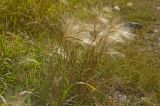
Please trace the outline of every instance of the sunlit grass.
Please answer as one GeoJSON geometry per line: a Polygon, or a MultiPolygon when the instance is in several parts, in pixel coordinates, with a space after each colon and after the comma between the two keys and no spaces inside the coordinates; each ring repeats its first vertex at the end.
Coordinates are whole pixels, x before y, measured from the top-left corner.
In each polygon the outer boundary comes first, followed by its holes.
{"type": "Polygon", "coordinates": [[[67,106],[90,106],[94,105],[99,106],[104,106],[116,104],[119,105],[139,105],[138,102],[145,106],[152,106],[160,103],[160,75],[159,71],[160,57],[158,49],[157,51],[158,45],[150,50],[150,45],[154,44],[155,39],[146,39],[147,33],[154,25],[154,20],[158,21],[156,13],[153,8],[151,9],[155,4],[151,1],[145,5],[140,1],[136,0],[137,2],[133,1],[133,7],[127,7],[128,0],[86,0],[82,1],[78,0],[25,0],[1,0],[0,7],[0,88],[0,105],[35,106],[58,106],[62,105],[67,106]],[[143,24],[143,28],[139,30],[131,30],[125,27],[128,21],[134,21],[143,24]],[[114,10],[115,5],[120,7],[120,11],[114,10]],[[121,102],[117,95],[124,99],[121,102]]]}

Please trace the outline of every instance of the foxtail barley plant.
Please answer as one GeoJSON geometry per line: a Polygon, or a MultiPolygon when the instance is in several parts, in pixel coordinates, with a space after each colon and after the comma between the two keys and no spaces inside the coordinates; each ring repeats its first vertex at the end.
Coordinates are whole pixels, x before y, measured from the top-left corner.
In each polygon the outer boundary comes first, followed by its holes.
{"type": "Polygon", "coordinates": [[[72,18],[68,18],[66,21],[66,22],[63,27],[64,31],[64,34],[62,38],[62,47],[60,44],[60,48],[64,48],[62,49],[63,55],[69,53],[65,53],[65,48],[66,50],[72,49],[73,50],[75,49],[80,51],[77,52],[77,55],[82,52],[93,52],[91,53],[93,57],[100,54],[101,56],[106,55],[117,55],[121,54],[120,52],[116,51],[116,46],[118,46],[118,44],[126,44],[124,43],[134,38],[132,37],[134,36],[130,31],[123,23],[119,22],[120,21],[118,18],[114,17],[114,15],[110,9],[110,8],[105,7],[102,11],[93,9],[93,22],[89,22],[87,23],[76,20],[78,19],[72,18]],[[69,45],[67,49],[65,47],[67,46],[65,45],[69,45]],[[80,48],[81,48],[81,50],[77,49],[80,48]]]}
{"type": "MultiPolygon", "coordinates": [[[[69,76],[67,80],[68,81],[73,84],[74,83],[78,80],[83,81],[88,84],[92,84],[92,80],[96,75],[97,68],[98,68],[101,63],[101,60],[103,60],[103,58],[107,58],[107,56],[120,56],[124,57],[124,54],[118,51],[117,48],[119,48],[118,44],[119,45],[125,44],[127,42],[133,39],[134,35],[130,32],[129,28],[125,27],[124,23],[120,22],[119,18],[115,17],[111,9],[111,8],[106,7],[101,10],[95,9],[92,10],[92,16],[93,20],[91,21],[86,21],[88,22],[81,21],[74,17],[75,16],[65,18],[65,22],[62,27],[63,31],[63,34],[59,43],[55,50],[56,52],[65,62],[63,67],[67,67],[68,72],[69,76]],[[80,69],[72,68],[77,66],[78,65],[82,68],[80,69]],[[73,76],[78,76],[75,78],[71,77],[73,76]],[[77,72],[82,74],[76,74],[77,72]],[[71,70],[68,68],[71,67],[71,70]],[[75,79],[78,78],[80,79],[75,79]]],[[[76,92],[76,94],[85,94],[89,92],[86,88],[85,86],[80,86],[76,92]]],[[[86,95],[79,95],[79,100],[84,100],[85,96],[86,95]]],[[[65,93],[65,98],[66,100],[67,96],[65,93]]],[[[65,101],[63,98],[63,102],[65,101]]]]}
{"type": "MultiPolygon", "coordinates": [[[[66,22],[63,27],[63,33],[62,42],[70,42],[70,46],[75,47],[79,46],[80,47],[84,48],[84,50],[89,50],[92,48],[94,48],[94,54],[100,54],[98,53],[105,55],[103,54],[110,55],[117,55],[121,54],[121,53],[115,50],[117,44],[124,44],[130,40],[132,40],[134,36],[131,32],[130,34],[130,29],[126,27],[125,27],[124,23],[121,23],[119,19],[120,18],[115,17],[111,9],[107,7],[105,7],[101,10],[102,11],[93,9],[92,11],[94,15],[92,18],[94,18],[94,22],[90,22],[86,23],[78,20],[72,17],[73,18],[68,18],[64,21],[66,22]]],[[[64,47],[60,47],[63,45],[60,45],[58,51],[59,54],[61,54],[60,52],[60,48],[62,49],[61,52],[63,52],[63,57],[65,53],[66,54],[64,50],[64,47]]]]}

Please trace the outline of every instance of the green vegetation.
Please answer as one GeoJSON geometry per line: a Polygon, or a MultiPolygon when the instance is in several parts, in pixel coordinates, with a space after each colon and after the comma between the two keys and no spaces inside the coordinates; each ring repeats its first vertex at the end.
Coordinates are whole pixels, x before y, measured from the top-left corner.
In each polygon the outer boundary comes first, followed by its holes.
{"type": "MultiPolygon", "coordinates": [[[[160,44],[159,38],[160,30],[160,16],[159,11],[155,8],[158,6],[159,0],[152,0],[148,1],[142,0],[0,0],[0,81],[0,106],[81,106],[158,106],[160,103],[160,44]],[[134,37],[128,33],[117,34],[119,36],[126,37],[124,44],[121,38],[115,38],[118,39],[114,45],[111,42],[110,46],[103,45],[106,40],[108,42],[113,39],[102,37],[100,38],[96,37],[94,41],[88,44],[82,40],[87,39],[88,43],[90,37],[84,39],[81,35],[85,34],[88,30],[87,34],[92,35],[99,36],[100,34],[97,30],[96,26],[100,23],[97,18],[97,14],[107,17],[102,11],[104,7],[113,7],[119,5],[120,11],[114,9],[107,15],[111,15],[110,24],[114,24],[117,29],[112,30],[123,30],[117,21],[124,22],[137,22],[143,25],[143,29],[133,29],[134,37]],[[109,50],[113,46],[116,51],[111,53],[109,50]],[[127,6],[127,2],[132,2],[134,6],[127,6]],[[79,25],[77,31],[76,25],[79,25]],[[103,51],[104,47],[107,51],[103,51]]],[[[105,24],[103,17],[100,17],[103,22],[101,27],[99,29],[107,33],[105,24]]],[[[111,35],[116,36],[115,34],[109,33],[111,35]]]]}

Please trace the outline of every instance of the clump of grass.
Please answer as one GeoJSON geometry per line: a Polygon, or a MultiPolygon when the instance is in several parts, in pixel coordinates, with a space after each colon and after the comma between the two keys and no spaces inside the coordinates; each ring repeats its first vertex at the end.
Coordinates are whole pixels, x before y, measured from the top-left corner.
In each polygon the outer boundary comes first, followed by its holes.
{"type": "MultiPolygon", "coordinates": [[[[121,12],[132,21],[137,20],[138,16],[132,18],[133,13],[131,12],[129,16],[125,14],[130,12],[125,7],[126,1],[115,1],[113,0],[109,1],[91,0],[93,1],[85,0],[86,1],[72,0],[68,1],[62,0],[59,1],[53,0],[40,1],[36,0],[20,1],[16,0],[3,0],[0,6],[0,13],[2,14],[0,17],[0,96],[0,102],[5,105],[11,95],[16,95],[17,92],[26,91],[32,89],[33,91],[29,98],[17,98],[20,104],[25,105],[41,106],[50,105],[56,106],[63,105],[99,105],[105,106],[109,104],[112,105],[119,104],[117,93],[125,97],[134,98],[129,100],[134,104],[138,104],[134,99],[140,99],[147,98],[143,101],[150,104],[159,103],[159,69],[157,65],[159,55],[152,52],[143,52],[139,49],[147,46],[139,37],[133,35],[116,13],[112,12],[112,8],[107,7],[99,9],[109,3],[113,3],[113,5],[120,3],[121,12]],[[149,103],[145,101],[149,99],[149,103]]],[[[133,104],[126,101],[121,101],[127,103],[120,103],[130,105],[133,104]]],[[[150,14],[142,14],[144,18],[150,14]]]]}
{"type": "MultiPolygon", "coordinates": [[[[125,44],[125,42],[130,40],[133,39],[133,34],[130,33],[129,29],[124,26],[124,24],[118,22],[120,21],[116,19],[114,19],[112,11],[108,8],[104,8],[104,9],[100,11],[98,10],[93,12],[93,16],[94,20],[95,21],[86,23],[72,17],[72,18],[67,17],[63,26],[62,25],[63,31],[62,29],[63,36],[62,34],[60,41],[58,38],[58,42],[55,46],[54,53],[58,54],[52,57],[56,62],[58,64],[54,64],[54,67],[57,67],[59,64],[62,71],[63,69],[65,74],[60,75],[65,80],[67,89],[73,84],[77,82],[78,81],[84,82],[92,85],[92,84],[97,73],[97,71],[102,71],[98,69],[99,67],[104,65],[106,64],[102,64],[103,58],[107,58],[107,56],[111,56],[118,55],[122,56],[123,55],[119,52],[114,50],[118,47],[117,44],[125,44]]],[[[81,86],[74,88],[78,90],[72,91],[75,92],[72,96],[79,95],[77,98],[78,100],[79,98],[82,104],[88,97],[84,94],[89,94],[89,92],[85,87],[81,86]]]]}

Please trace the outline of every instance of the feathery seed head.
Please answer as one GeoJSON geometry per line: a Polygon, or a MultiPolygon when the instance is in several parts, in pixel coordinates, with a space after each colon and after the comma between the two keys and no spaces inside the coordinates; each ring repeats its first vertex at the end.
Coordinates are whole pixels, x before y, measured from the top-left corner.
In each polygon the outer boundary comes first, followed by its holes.
{"type": "Polygon", "coordinates": [[[96,21],[91,24],[85,23],[78,21],[77,21],[73,18],[68,19],[67,18],[66,23],[64,26],[64,33],[63,40],[69,41],[77,45],[77,44],[85,48],[92,47],[94,46],[96,50],[95,50],[97,53],[102,51],[107,53],[108,54],[121,54],[114,50],[115,44],[120,43],[125,43],[127,39],[128,40],[132,40],[134,35],[130,33],[129,29],[124,26],[124,24],[120,24],[118,21],[118,19],[115,19],[112,15],[112,11],[110,8],[104,7],[102,11],[97,10],[97,8],[92,10],[95,15],[96,13],[95,17],[96,15],[95,19],[96,21]]]}

